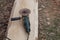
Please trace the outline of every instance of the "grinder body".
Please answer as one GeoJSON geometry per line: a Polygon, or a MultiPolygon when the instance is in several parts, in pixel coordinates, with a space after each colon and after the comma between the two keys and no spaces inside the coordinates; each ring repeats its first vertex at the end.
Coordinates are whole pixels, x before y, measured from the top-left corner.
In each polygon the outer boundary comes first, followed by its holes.
{"type": "Polygon", "coordinates": [[[30,31],[30,25],[29,14],[31,13],[30,9],[24,8],[20,10],[20,14],[22,15],[24,27],[25,28],[27,33],[31,32],[30,31]]]}
{"type": "Polygon", "coordinates": [[[23,16],[24,28],[25,28],[27,33],[31,32],[30,31],[30,24],[29,17],[27,16],[23,16]]]}

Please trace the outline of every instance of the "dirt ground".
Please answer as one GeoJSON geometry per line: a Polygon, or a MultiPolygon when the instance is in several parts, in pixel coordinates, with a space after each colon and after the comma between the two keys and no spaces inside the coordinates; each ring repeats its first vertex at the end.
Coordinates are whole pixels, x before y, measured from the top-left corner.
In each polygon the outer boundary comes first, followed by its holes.
{"type": "Polygon", "coordinates": [[[7,28],[9,19],[11,12],[12,7],[14,2],[14,0],[0,0],[0,40],[5,40],[5,39],[7,32],[7,28]],[[5,35],[5,33],[6,33],[6,34],[5,35]]]}
{"type": "Polygon", "coordinates": [[[38,0],[38,4],[39,14],[38,12],[39,16],[38,14],[39,18],[38,17],[39,20],[39,35],[37,36],[39,36],[38,40],[60,40],[60,0],[38,0]]]}

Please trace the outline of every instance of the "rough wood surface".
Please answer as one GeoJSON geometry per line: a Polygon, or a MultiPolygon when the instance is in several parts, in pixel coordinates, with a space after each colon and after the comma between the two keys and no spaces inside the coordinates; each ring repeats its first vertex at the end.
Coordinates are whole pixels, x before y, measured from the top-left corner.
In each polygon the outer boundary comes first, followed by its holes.
{"type": "MultiPolygon", "coordinates": [[[[19,13],[20,9],[27,8],[31,10],[31,14],[29,15],[31,26],[31,31],[29,36],[29,40],[36,40],[38,36],[38,6],[36,0],[15,0],[15,1],[11,14],[11,19],[13,17],[17,17],[21,16],[19,13]]],[[[9,22],[8,31],[8,37],[12,40],[27,40],[28,35],[27,34],[25,30],[23,25],[22,20],[17,20],[19,21],[15,21],[11,22],[12,21],[9,22]]]]}

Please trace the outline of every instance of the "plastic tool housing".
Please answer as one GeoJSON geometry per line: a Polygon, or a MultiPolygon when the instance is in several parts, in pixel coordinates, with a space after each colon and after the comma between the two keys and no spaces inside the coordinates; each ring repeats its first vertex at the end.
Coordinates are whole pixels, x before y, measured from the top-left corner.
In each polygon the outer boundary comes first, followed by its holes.
{"type": "Polygon", "coordinates": [[[20,14],[21,14],[23,19],[24,27],[25,28],[27,33],[31,32],[30,31],[30,25],[29,14],[31,13],[29,9],[25,8],[24,8],[20,10],[20,14]]]}

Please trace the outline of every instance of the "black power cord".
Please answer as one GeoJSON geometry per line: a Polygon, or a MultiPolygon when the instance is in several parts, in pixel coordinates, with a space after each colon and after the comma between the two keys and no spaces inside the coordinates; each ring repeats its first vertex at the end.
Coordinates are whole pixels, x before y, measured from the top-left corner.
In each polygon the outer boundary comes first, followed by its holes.
{"type": "Polygon", "coordinates": [[[28,33],[27,40],[29,40],[29,37],[30,33],[28,33]]]}

